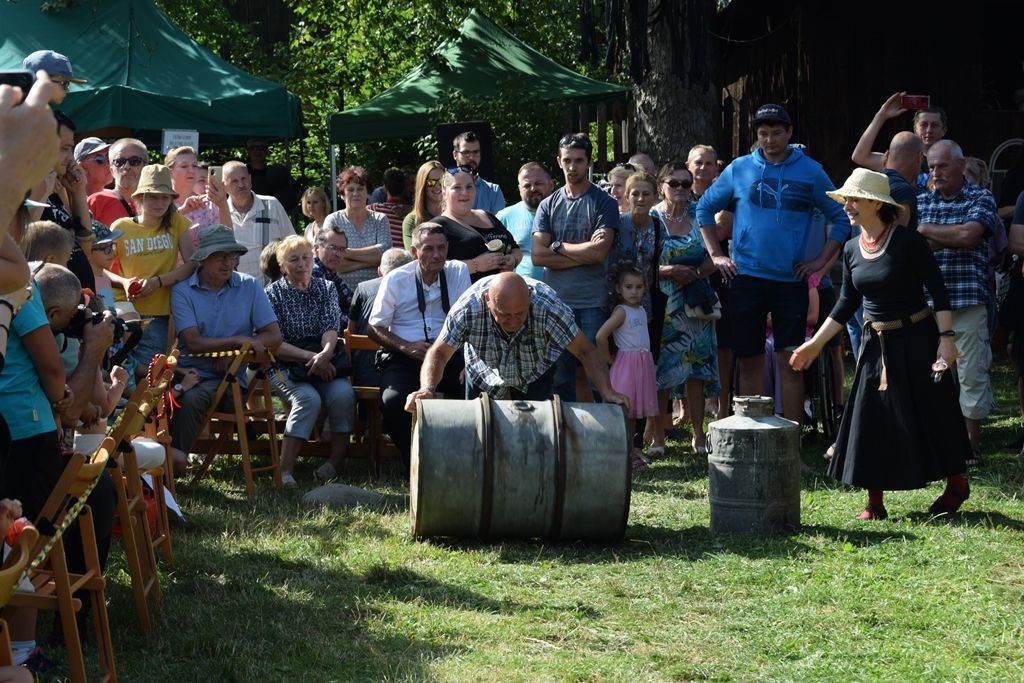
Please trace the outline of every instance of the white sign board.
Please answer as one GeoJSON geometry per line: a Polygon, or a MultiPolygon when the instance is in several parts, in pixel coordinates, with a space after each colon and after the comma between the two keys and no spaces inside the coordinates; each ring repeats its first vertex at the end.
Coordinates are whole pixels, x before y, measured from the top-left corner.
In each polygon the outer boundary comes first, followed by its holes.
{"type": "Polygon", "coordinates": [[[198,153],[199,149],[198,145],[199,135],[198,131],[194,130],[186,130],[164,129],[162,132],[162,140],[161,149],[163,154],[177,147],[188,146],[193,148],[198,153]]]}

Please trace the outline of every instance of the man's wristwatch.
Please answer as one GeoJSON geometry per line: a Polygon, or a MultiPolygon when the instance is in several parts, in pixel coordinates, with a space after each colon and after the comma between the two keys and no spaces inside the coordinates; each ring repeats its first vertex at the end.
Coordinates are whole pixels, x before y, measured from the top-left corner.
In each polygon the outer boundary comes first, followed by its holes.
{"type": "Polygon", "coordinates": [[[559,252],[563,245],[561,241],[555,241],[551,243],[550,248],[552,252],[557,253],[559,252]]]}
{"type": "Polygon", "coordinates": [[[173,390],[176,392],[180,394],[184,392],[184,388],[182,384],[178,383],[173,386],[173,390]]]}

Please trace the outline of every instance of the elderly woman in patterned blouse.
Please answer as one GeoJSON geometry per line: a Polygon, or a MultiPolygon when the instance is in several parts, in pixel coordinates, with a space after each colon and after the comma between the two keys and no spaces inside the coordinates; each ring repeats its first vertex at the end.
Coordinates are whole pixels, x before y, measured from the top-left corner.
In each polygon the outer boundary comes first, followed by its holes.
{"type": "Polygon", "coordinates": [[[278,359],[285,363],[304,365],[308,371],[310,382],[301,382],[288,378],[277,386],[277,392],[292,404],[285,426],[281,458],[282,480],[286,486],[296,486],[293,470],[298,453],[311,434],[322,405],[326,407],[331,438],[331,458],[315,471],[316,479],[323,481],[334,479],[345,456],[353,427],[355,398],[349,379],[337,376],[332,360],[338,345],[343,343],[339,336],[341,315],[335,285],[328,280],[312,277],[313,265],[312,249],[304,237],[296,235],[284,239],[277,248],[277,259],[284,277],[267,286],[266,292],[281,327],[283,342],[277,352],[278,359]]]}

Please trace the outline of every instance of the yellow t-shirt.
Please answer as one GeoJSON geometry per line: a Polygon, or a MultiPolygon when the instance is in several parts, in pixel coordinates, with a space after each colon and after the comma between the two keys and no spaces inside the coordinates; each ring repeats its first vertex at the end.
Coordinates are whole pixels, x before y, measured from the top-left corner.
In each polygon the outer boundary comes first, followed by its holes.
{"type": "MultiPolygon", "coordinates": [[[[118,219],[110,226],[112,230],[120,230],[124,233],[116,240],[117,257],[111,269],[125,277],[152,278],[177,269],[180,239],[190,228],[188,220],[175,212],[170,229],[146,227],[129,218],[118,219]]],[[[170,314],[170,285],[158,289],[148,296],[132,301],[141,316],[165,316],[170,314]]],[[[123,289],[115,288],[115,299],[122,301],[128,299],[123,289]]]]}

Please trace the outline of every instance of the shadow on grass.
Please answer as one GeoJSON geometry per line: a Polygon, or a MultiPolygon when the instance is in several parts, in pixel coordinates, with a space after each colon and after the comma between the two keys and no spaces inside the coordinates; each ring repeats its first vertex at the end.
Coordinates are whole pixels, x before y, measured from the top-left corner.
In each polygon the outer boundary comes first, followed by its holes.
{"type": "Polygon", "coordinates": [[[713,534],[707,526],[695,526],[679,529],[631,523],[622,541],[605,543],[580,541],[562,543],[542,541],[509,542],[474,540],[431,539],[423,542],[454,552],[487,550],[496,550],[501,562],[513,564],[531,564],[556,560],[568,564],[592,564],[615,563],[648,557],[669,557],[693,561],[709,555],[734,554],[754,559],[778,557],[821,552],[822,542],[810,538],[824,538],[825,543],[866,547],[888,542],[896,535],[905,540],[918,540],[914,534],[889,530],[855,529],[818,525],[804,525],[790,534],[773,535],[735,534],[713,534]]]}
{"type": "Polygon", "coordinates": [[[250,548],[221,552],[206,543],[200,553],[194,543],[187,550],[184,545],[176,561],[188,566],[188,573],[166,578],[164,608],[154,613],[155,631],[145,639],[139,638],[127,586],[111,590],[120,597],[110,607],[119,672],[123,680],[211,680],[234,681],[318,680],[345,681],[382,680],[433,680],[430,662],[464,653],[467,649],[428,629],[411,638],[399,634],[389,624],[424,603],[494,614],[516,612],[524,608],[512,602],[496,601],[460,587],[454,587],[405,568],[376,564],[362,574],[346,570],[342,563],[315,562],[309,557],[282,557],[278,552],[250,548]],[[275,649],[274,669],[265,669],[267,647],[275,649]],[[170,663],[158,654],[176,652],[170,663]]]}

